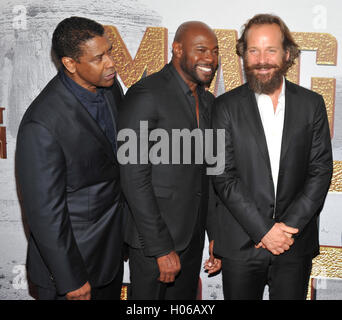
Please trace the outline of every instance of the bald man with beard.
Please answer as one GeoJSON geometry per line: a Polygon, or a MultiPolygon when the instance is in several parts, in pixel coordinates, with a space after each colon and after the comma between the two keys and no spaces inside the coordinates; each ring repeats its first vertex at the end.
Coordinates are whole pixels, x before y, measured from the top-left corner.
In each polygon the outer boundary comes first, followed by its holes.
{"type": "MultiPolygon", "coordinates": [[[[173,157],[170,151],[169,164],[153,164],[149,161],[146,165],[139,158],[137,164],[122,165],[120,173],[123,190],[128,203],[129,211],[128,228],[126,232],[126,241],[129,246],[129,260],[131,283],[131,299],[196,299],[207,221],[209,180],[206,174],[206,164],[195,164],[195,156],[191,160],[191,164],[182,164],[182,146],[179,155],[180,164],[172,164],[173,157]]],[[[148,121],[148,130],[163,129],[169,133],[169,146],[172,146],[171,129],[187,129],[191,131],[198,128],[202,131],[209,128],[211,109],[214,98],[205,88],[209,86],[217,69],[218,59],[218,46],[217,39],[212,29],[202,22],[193,21],[182,24],[178,29],[172,47],[172,60],[161,71],[140,80],[128,90],[119,116],[119,129],[133,129],[138,138],[137,145],[140,146],[140,121],[148,121]]],[[[191,144],[191,155],[195,154],[194,144],[191,144]]],[[[217,261],[212,258],[213,267],[217,261]]],[[[149,142],[149,150],[153,145],[149,142]]],[[[210,239],[210,226],[208,232],[210,239]]]]}

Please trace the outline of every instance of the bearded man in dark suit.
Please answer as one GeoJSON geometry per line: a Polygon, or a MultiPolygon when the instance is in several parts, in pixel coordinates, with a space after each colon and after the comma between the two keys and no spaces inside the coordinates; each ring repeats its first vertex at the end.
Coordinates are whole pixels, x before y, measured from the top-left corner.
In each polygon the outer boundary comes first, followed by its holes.
{"type": "Polygon", "coordinates": [[[288,81],[284,76],[300,52],[286,25],[279,17],[260,13],[246,23],[237,45],[237,52],[243,59],[247,83],[218,97],[213,110],[213,128],[225,130],[225,164],[223,173],[216,175],[213,180],[218,196],[216,215],[217,232],[214,236],[214,252],[222,258],[223,291],[225,299],[262,299],[264,288],[268,283],[270,299],[305,299],[306,295],[313,257],[319,254],[318,229],[318,218],[328,191],[332,174],[332,156],[329,126],[323,97],[318,94],[288,81]]]}

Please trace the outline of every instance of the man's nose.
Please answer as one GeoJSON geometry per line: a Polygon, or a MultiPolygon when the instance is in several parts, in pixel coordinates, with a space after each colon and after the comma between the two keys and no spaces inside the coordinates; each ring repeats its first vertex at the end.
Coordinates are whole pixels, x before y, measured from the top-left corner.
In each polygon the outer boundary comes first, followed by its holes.
{"type": "Polygon", "coordinates": [[[205,60],[209,63],[211,63],[215,61],[216,57],[210,50],[207,50],[205,54],[205,60]]]}
{"type": "Polygon", "coordinates": [[[262,50],[259,54],[258,59],[259,57],[258,61],[259,59],[258,63],[263,64],[267,63],[268,60],[267,53],[263,51],[262,50]]]}
{"type": "Polygon", "coordinates": [[[105,64],[106,68],[114,68],[115,66],[114,60],[112,56],[109,53],[108,55],[107,53],[106,58],[105,64]]]}

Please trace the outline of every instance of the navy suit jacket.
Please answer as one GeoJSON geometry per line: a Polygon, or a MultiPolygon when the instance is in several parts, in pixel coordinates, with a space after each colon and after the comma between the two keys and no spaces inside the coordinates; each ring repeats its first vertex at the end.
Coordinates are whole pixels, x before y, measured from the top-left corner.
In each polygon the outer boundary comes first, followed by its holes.
{"type": "MultiPolygon", "coordinates": [[[[93,287],[102,286],[110,282],[115,276],[122,259],[123,225],[122,201],[118,163],[110,143],[101,129],[84,107],[56,76],[47,85],[27,110],[20,125],[17,139],[16,158],[16,171],[19,194],[22,204],[22,208],[30,229],[27,262],[28,275],[32,282],[43,287],[51,286],[51,279],[60,295],[79,288],[88,280],[93,287]]],[[[117,80],[111,88],[105,88],[105,96],[114,122],[117,118],[117,109],[122,97],[121,88],[117,80]]]]}

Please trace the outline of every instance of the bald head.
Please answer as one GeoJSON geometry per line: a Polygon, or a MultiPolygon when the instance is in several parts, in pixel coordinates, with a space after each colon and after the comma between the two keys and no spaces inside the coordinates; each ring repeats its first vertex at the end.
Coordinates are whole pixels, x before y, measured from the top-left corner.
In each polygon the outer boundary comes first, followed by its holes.
{"type": "Polygon", "coordinates": [[[202,22],[198,21],[189,21],[180,25],[176,32],[172,47],[172,63],[178,72],[186,82],[190,88],[194,88],[199,84],[208,86],[213,78],[217,69],[218,57],[218,43],[217,38],[213,30],[209,26],[202,22]]]}
{"type": "Polygon", "coordinates": [[[174,38],[174,42],[183,43],[189,36],[189,35],[197,33],[205,33],[212,34],[216,39],[216,36],[212,29],[206,24],[202,22],[198,21],[189,21],[180,25],[177,30],[174,38]]]}

